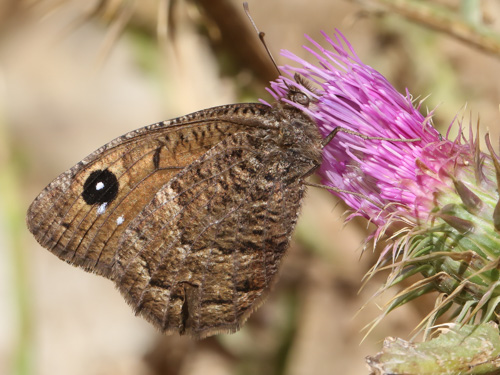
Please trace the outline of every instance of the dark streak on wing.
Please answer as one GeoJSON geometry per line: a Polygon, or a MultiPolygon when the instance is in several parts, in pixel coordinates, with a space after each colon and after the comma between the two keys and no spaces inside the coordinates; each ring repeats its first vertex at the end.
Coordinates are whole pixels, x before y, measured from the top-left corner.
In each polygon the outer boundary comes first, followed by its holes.
{"type": "Polygon", "coordinates": [[[163,145],[160,145],[155,151],[153,158],[153,164],[154,170],[158,170],[159,169],[160,161],[160,156],[163,145]]]}

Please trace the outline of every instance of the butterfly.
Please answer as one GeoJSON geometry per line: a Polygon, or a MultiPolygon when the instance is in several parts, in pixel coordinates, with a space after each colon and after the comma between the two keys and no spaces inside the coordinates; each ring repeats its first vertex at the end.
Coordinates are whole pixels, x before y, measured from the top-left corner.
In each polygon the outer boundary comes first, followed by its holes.
{"type": "MultiPolygon", "coordinates": [[[[289,104],[280,102],[270,106],[259,103],[233,104],[203,110],[171,120],[158,123],[130,132],[104,145],[58,177],[43,190],[30,206],[27,215],[27,226],[39,243],[66,262],[112,280],[132,309],[163,332],[176,332],[201,338],[220,333],[237,331],[252,312],[262,303],[276,279],[282,258],[289,246],[306,188],[304,180],[318,168],[322,161],[323,139],[313,121],[302,111],[289,104]]],[[[309,102],[305,94],[290,90],[289,97],[303,104],[309,102]]]]}

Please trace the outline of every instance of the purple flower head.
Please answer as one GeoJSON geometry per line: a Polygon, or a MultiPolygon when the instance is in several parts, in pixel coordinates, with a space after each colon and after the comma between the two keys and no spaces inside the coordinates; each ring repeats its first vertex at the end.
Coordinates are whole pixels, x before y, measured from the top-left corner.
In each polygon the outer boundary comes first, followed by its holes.
{"type": "Polygon", "coordinates": [[[368,136],[401,139],[422,139],[417,142],[395,142],[379,140],[367,140],[351,134],[339,132],[324,150],[324,161],[319,171],[323,184],[361,194],[369,199],[346,193],[334,193],[356,211],[355,215],[362,215],[381,226],[395,214],[425,219],[429,211],[430,191],[423,191],[418,182],[420,177],[416,162],[427,155],[427,145],[441,143],[439,133],[430,125],[430,117],[425,117],[414,106],[409,92],[404,96],[397,92],[383,76],[372,68],[362,63],[345,38],[338,31],[334,40],[322,33],[332,49],[326,49],[306,35],[316,50],[304,46],[319,62],[316,66],[284,50],[282,55],[302,65],[302,67],[285,66],[281,69],[293,78],[296,73],[313,84],[315,88],[284,76],[272,83],[270,91],[276,99],[292,104],[307,113],[317,124],[322,134],[326,136],[337,126],[368,136]],[[289,87],[296,87],[313,99],[308,107],[304,107],[287,99],[286,95],[289,87]]]}
{"type": "Polygon", "coordinates": [[[423,117],[408,91],[403,95],[396,91],[381,74],[361,62],[346,39],[337,31],[334,40],[323,34],[330,47],[325,48],[308,37],[314,48],[304,47],[318,62],[312,64],[286,51],[281,54],[302,66],[298,67],[285,66],[281,68],[288,76],[271,83],[271,93],[277,101],[285,102],[302,110],[314,121],[325,138],[338,126],[359,135],[339,132],[323,149],[323,162],[318,172],[323,184],[348,192],[333,192],[352,208],[354,213],[349,217],[364,216],[378,227],[371,237],[376,240],[387,234],[390,239],[381,254],[381,260],[392,251],[393,259],[399,257],[384,288],[394,285],[416,273],[421,273],[425,278],[401,292],[388,307],[388,311],[430,291],[437,290],[444,295],[431,316],[440,316],[454,303],[461,305],[456,320],[464,322],[484,311],[482,318],[485,322],[500,314],[500,284],[497,270],[500,257],[500,216],[499,189],[500,163],[488,142],[490,155],[480,152],[479,143],[470,133],[468,141],[460,134],[456,141],[443,138],[432,125],[431,114],[423,117]],[[294,87],[310,97],[310,103],[305,105],[291,101],[286,94],[294,87]],[[369,139],[382,136],[385,140],[369,139]]]}

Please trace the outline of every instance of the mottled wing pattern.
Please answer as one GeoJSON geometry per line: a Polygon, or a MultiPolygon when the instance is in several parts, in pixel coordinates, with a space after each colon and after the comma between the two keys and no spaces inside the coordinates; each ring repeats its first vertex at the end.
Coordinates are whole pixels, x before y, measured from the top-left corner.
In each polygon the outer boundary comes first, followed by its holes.
{"type": "Polygon", "coordinates": [[[202,337],[221,332],[235,331],[262,300],[273,281],[295,225],[304,187],[299,176],[305,172],[299,169],[292,172],[294,161],[272,141],[265,138],[266,132],[238,133],[224,140],[176,176],[162,188],[127,228],[122,236],[116,269],[116,282],[123,295],[136,311],[163,331],[176,331],[202,337]]]}
{"type": "Polygon", "coordinates": [[[321,163],[321,135],[307,116],[291,106],[271,107],[260,104],[234,104],[205,110],[169,121],[152,125],[129,133],[105,145],[53,181],[33,202],[27,213],[28,227],[39,243],[67,262],[112,279],[134,310],[165,332],[176,331],[202,337],[221,332],[235,332],[263,299],[273,282],[296,222],[304,189],[303,178],[312,173],[321,163]]]}
{"type": "Polygon", "coordinates": [[[127,227],[155,196],[157,191],[185,167],[189,165],[214,146],[235,132],[244,129],[250,132],[254,130],[255,116],[270,116],[270,107],[258,104],[238,104],[218,107],[198,112],[169,121],[151,125],[126,134],[103,146],[49,184],[29,207],[26,224],[39,243],[67,262],[105,276],[110,277],[122,236],[127,227]]]}

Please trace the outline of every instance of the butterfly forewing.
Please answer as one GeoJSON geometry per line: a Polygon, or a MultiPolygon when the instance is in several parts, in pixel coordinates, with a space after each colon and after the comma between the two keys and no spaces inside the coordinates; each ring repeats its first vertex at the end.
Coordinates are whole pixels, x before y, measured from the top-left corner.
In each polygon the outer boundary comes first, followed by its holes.
{"type": "Polygon", "coordinates": [[[27,218],[28,227],[40,244],[53,252],[61,258],[74,264],[108,276],[117,248],[116,244],[126,226],[150,201],[161,186],[165,184],[185,166],[191,163],[216,144],[242,127],[238,122],[242,122],[247,108],[243,105],[234,107],[225,106],[199,112],[170,121],[156,124],[131,132],[102,147],[53,181],[35,200],[29,208],[27,218]]]}
{"type": "Polygon", "coordinates": [[[201,337],[224,331],[235,331],[257,306],[271,285],[294,227],[304,190],[302,179],[318,167],[321,160],[321,137],[312,123],[299,111],[291,107],[278,109],[259,104],[236,104],[205,110],[170,121],[149,126],[127,134],[102,147],[53,181],[31,204],[27,217],[28,227],[39,243],[66,261],[112,279],[135,310],[163,331],[177,331],[201,337]]]}

